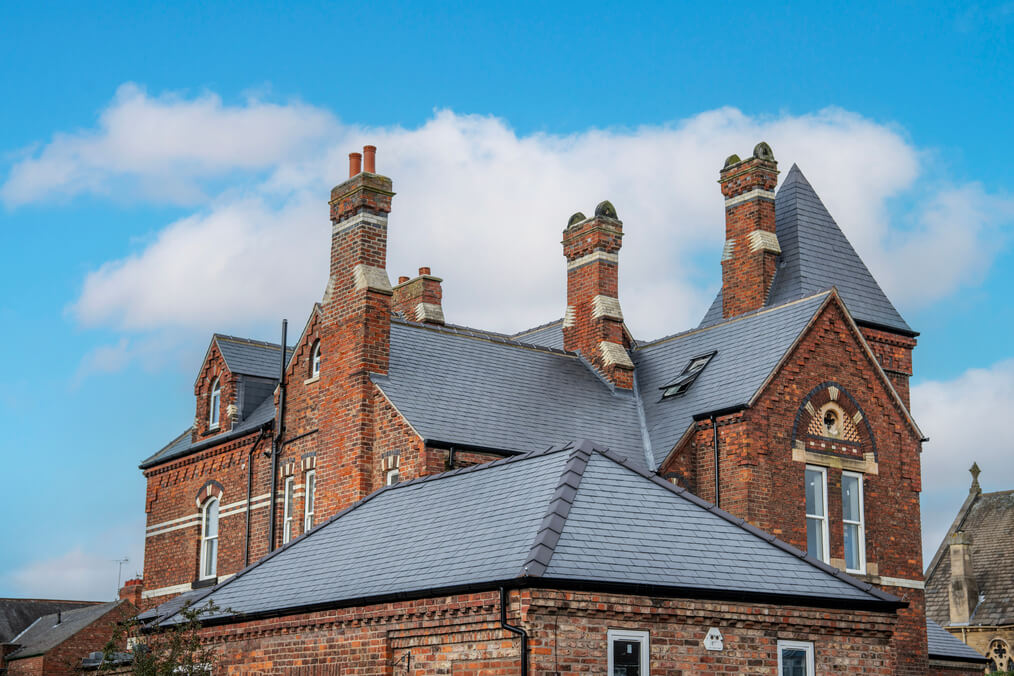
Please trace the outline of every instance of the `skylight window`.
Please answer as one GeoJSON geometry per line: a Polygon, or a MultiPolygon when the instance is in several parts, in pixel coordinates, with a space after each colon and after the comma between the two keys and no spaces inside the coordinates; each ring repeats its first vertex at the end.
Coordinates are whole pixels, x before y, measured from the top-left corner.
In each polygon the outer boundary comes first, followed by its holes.
{"type": "Polygon", "coordinates": [[[663,390],[662,399],[682,395],[688,390],[716,353],[715,351],[692,358],[677,378],[659,389],[663,390]]]}

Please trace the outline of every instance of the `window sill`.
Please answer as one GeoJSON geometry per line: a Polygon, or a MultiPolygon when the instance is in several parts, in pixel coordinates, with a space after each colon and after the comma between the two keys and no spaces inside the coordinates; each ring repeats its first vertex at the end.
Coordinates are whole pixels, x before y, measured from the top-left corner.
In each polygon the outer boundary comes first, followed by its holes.
{"type": "Polygon", "coordinates": [[[312,377],[305,380],[304,379],[304,384],[306,385],[315,383],[319,381],[320,377],[320,375],[319,374],[312,377]]]}
{"type": "Polygon", "coordinates": [[[214,577],[202,578],[192,583],[192,589],[196,589],[205,588],[213,586],[218,583],[218,577],[216,576],[214,577]]]}

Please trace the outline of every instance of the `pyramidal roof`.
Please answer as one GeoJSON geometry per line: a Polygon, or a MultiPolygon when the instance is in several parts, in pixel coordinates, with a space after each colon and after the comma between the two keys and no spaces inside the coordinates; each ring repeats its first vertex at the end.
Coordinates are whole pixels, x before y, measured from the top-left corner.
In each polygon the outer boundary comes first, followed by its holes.
{"type": "MultiPolygon", "coordinates": [[[[908,335],[916,335],[887,297],[799,168],[794,163],[776,194],[776,234],[782,251],[766,304],[773,307],[835,286],[847,308],[857,323],[890,329],[908,335]]],[[[700,326],[706,326],[722,321],[722,295],[720,290],[700,326]]]]}
{"type": "MultiPolygon", "coordinates": [[[[750,599],[818,606],[890,610],[899,607],[900,600],[822,563],[615,454],[585,441],[384,487],[220,584],[195,601],[197,608],[218,607],[204,619],[223,621],[344,605],[357,605],[510,585],[563,586],[592,583],[686,597],[750,599]]],[[[155,614],[169,625],[180,621],[168,608],[155,614]]]]}

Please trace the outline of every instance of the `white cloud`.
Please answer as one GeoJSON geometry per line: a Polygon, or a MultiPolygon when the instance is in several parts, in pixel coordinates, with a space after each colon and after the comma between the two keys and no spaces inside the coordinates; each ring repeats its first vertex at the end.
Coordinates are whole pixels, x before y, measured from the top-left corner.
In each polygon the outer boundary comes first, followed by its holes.
{"type": "Polygon", "coordinates": [[[568,216],[577,209],[589,214],[601,199],[611,199],[626,225],[621,261],[621,300],[635,336],[652,337],[693,326],[711,300],[719,274],[719,254],[724,233],[722,199],[715,179],[726,154],[746,155],[761,138],[771,143],[783,171],[798,162],[891,297],[904,307],[946,296],[987,269],[997,248],[983,243],[1012,218],[1010,205],[975,186],[942,185],[901,229],[888,217],[888,201],[917,189],[926,152],[914,146],[899,130],[834,107],[810,115],[755,118],[731,108],[708,111],[674,124],[627,129],[594,129],[570,135],[518,134],[501,118],[440,111],[420,127],[369,129],[339,124],[329,112],[299,104],[278,105],[255,102],[227,108],[215,96],[152,98],[129,84],[120,90],[94,131],[58,137],[37,156],[16,165],[3,190],[10,203],[36,199],[52,190],[106,192],[116,181],[139,181],[154,199],[211,194],[197,212],[164,228],[150,245],[90,273],[72,310],[82,323],[138,331],[188,327],[204,331],[271,320],[285,314],[298,323],[309,304],[320,297],[327,278],[327,190],[346,175],[347,152],[369,141],[379,146],[378,169],[394,179],[397,195],[391,221],[388,271],[393,279],[426,264],[445,279],[445,305],[449,321],[513,331],[560,316],[564,305],[564,269],[559,239],[568,216]],[[169,140],[151,132],[170,128],[169,140]]]}
{"type": "Polygon", "coordinates": [[[95,193],[123,199],[142,197],[174,203],[190,203],[201,198],[204,191],[198,180],[223,176],[233,171],[265,169],[313,149],[313,143],[329,132],[336,122],[328,112],[300,103],[281,105],[251,99],[241,106],[225,106],[217,95],[209,93],[190,99],[169,95],[153,98],[135,84],[122,84],[109,107],[101,114],[97,130],[56,134],[40,153],[18,162],[0,191],[0,197],[9,207],[57,196],[63,198],[85,193],[95,193]]]}
{"type": "Polygon", "coordinates": [[[980,483],[984,491],[1008,490],[1014,486],[1014,441],[1007,428],[1014,405],[1014,359],[998,362],[986,369],[970,369],[957,378],[947,381],[930,381],[914,386],[911,393],[913,413],[931,441],[925,444],[922,457],[923,479],[923,496],[922,507],[924,552],[926,565],[940,543],[964,499],[971,481],[967,471],[974,461],[982,470],[980,483]]]}
{"type": "Polygon", "coordinates": [[[141,573],[143,566],[143,526],[135,524],[130,527],[120,527],[102,534],[96,539],[103,551],[77,546],[57,556],[30,562],[3,575],[0,585],[19,597],[54,598],[77,600],[110,600],[117,597],[117,575],[122,571],[120,583],[141,573]],[[116,560],[124,557],[130,559],[120,567],[116,560]]]}

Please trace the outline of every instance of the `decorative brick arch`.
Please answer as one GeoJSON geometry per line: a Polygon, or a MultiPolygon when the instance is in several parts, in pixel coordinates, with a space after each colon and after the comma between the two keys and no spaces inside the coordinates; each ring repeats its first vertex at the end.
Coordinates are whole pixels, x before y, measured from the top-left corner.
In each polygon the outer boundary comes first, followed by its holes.
{"type": "Polygon", "coordinates": [[[198,491],[195,497],[195,501],[198,508],[207,500],[212,497],[217,498],[220,502],[224,491],[222,484],[214,480],[207,480],[198,491]]]}
{"type": "Polygon", "coordinates": [[[872,460],[877,461],[877,450],[875,437],[867,416],[859,403],[842,385],[834,381],[825,381],[812,389],[802,401],[795,417],[792,433],[793,445],[801,444],[807,448],[818,448],[820,452],[849,457],[862,456],[866,453],[872,453],[872,460]],[[823,417],[830,411],[840,419],[840,428],[836,435],[825,432],[822,428],[823,417]]]}

